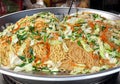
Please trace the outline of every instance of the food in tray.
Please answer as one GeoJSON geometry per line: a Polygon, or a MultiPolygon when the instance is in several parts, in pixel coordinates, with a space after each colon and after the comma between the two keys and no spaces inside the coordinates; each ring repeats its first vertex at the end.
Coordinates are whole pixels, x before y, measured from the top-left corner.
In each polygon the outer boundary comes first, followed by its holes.
{"type": "Polygon", "coordinates": [[[4,31],[0,33],[0,61],[1,67],[11,69],[17,72],[20,71],[27,71],[25,72],[34,71],[38,71],[47,73],[56,74],[63,72],[67,74],[83,74],[92,73],[104,70],[115,67],[120,65],[120,27],[116,21],[110,20],[107,19],[95,13],[85,12],[80,13],[69,16],[65,16],[63,20],[61,21],[53,14],[49,12],[41,12],[31,16],[27,16],[21,19],[14,24],[11,25],[7,27],[4,31]]]}

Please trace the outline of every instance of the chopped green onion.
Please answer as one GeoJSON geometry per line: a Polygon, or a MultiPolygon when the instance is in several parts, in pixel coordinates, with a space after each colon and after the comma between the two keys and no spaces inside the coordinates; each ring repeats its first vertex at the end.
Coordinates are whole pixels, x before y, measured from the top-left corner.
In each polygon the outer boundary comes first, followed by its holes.
{"type": "Polygon", "coordinates": [[[102,26],[102,31],[107,27],[103,26],[102,26]]]}
{"type": "Polygon", "coordinates": [[[48,41],[47,40],[47,36],[45,34],[43,38],[44,42],[48,41]]]}
{"type": "Polygon", "coordinates": [[[24,56],[18,56],[21,60],[25,62],[26,61],[26,57],[24,56]]]}
{"type": "Polygon", "coordinates": [[[34,61],[35,60],[35,56],[32,56],[32,57],[28,59],[29,64],[30,63],[34,61]]]}
{"type": "Polygon", "coordinates": [[[33,55],[33,49],[31,47],[29,50],[30,55],[33,55]]]}
{"type": "Polygon", "coordinates": [[[19,67],[23,67],[27,64],[25,63],[23,63],[19,65],[19,67]]]}
{"type": "Polygon", "coordinates": [[[80,47],[81,46],[81,42],[79,41],[77,41],[77,43],[80,47]]]}
{"type": "Polygon", "coordinates": [[[38,71],[38,68],[35,66],[33,66],[33,71],[38,71]]]}
{"type": "Polygon", "coordinates": [[[35,28],[31,26],[29,26],[29,31],[32,32],[33,32],[35,28]]]}
{"type": "Polygon", "coordinates": [[[50,72],[49,68],[47,67],[42,67],[41,70],[45,72],[50,72]]]}
{"type": "Polygon", "coordinates": [[[26,33],[22,35],[18,34],[17,33],[17,38],[20,40],[25,40],[27,38],[27,34],[26,33]]]}

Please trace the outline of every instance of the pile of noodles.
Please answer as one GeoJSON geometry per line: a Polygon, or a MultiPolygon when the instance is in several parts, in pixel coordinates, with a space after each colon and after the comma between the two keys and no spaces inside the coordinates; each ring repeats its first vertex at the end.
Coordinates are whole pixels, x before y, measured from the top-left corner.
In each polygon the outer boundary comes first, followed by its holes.
{"type": "Polygon", "coordinates": [[[64,72],[70,74],[81,74],[97,72],[103,70],[104,70],[118,66],[119,66],[120,62],[119,60],[120,54],[120,27],[116,21],[109,20],[100,16],[100,15],[93,13],[89,13],[85,12],[75,15],[77,14],[70,16],[65,16],[63,20],[63,21],[60,22],[54,14],[47,12],[40,12],[42,13],[35,14],[31,16],[27,16],[21,19],[14,24],[7,27],[4,31],[0,33],[0,63],[1,67],[5,68],[12,69],[15,71],[36,71],[55,73],[64,72]]]}

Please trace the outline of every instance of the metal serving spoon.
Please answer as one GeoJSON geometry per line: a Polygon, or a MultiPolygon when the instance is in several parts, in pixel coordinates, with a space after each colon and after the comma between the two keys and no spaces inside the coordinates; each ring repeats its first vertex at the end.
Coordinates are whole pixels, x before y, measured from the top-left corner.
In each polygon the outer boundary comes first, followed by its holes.
{"type": "Polygon", "coordinates": [[[78,14],[77,2],[77,0],[72,0],[70,6],[68,13],[68,15],[70,15],[71,7],[72,9],[73,2],[75,2],[75,6],[76,14],[78,14]]]}
{"type": "MultiPolygon", "coordinates": [[[[75,2],[75,6],[76,14],[76,17],[78,13],[77,2],[76,0],[71,0],[69,9],[68,10],[67,16],[68,14],[69,16],[72,8],[73,3],[75,2]]],[[[56,15],[57,19],[58,17],[61,22],[64,18],[65,14],[60,14],[56,15]]]]}

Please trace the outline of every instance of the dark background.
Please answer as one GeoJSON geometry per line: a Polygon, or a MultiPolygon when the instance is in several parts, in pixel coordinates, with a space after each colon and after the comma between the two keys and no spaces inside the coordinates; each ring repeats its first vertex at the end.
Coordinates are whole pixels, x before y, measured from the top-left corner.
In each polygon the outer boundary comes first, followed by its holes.
{"type": "Polygon", "coordinates": [[[90,8],[101,10],[107,11],[115,13],[120,13],[120,0],[90,0],[90,8]]]}

